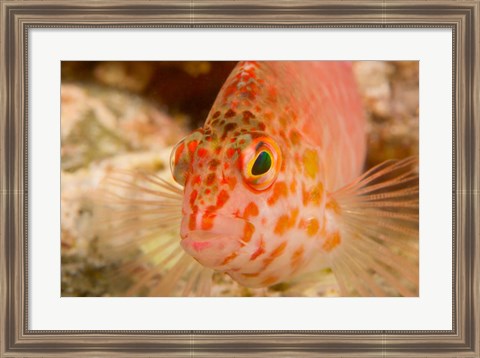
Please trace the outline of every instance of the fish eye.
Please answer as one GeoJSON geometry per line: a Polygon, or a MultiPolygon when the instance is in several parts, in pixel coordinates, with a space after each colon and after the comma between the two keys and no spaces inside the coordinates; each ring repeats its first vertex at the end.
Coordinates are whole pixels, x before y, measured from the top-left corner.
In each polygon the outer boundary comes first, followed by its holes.
{"type": "Polygon", "coordinates": [[[277,177],[281,164],[281,153],[276,143],[271,138],[265,137],[261,137],[256,139],[246,148],[242,151],[242,158],[243,176],[247,184],[252,188],[260,191],[265,190],[271,186],[277,177]]]}
{"type": "Polygon", "coordinates": [[[190,141],[186,143],[185,137],[175,145],[170,155],[170,167],[172,175],[175,181],[179,184],[183,186],[185,185],[186,175],[192,153],[195,151],[198,141],[190,141]]]}
{"type": "Polygon", "coordinates": [[[272,162],[271,155],[270,153],[266,151],[261,151],[257,156],[253,165],[251,172],[253,176],[261,175],[267,173],[268,171],[271,167],[272,162]]]}
{"type": "Polygon", "coordinates": [[[170,155],[170,167],[172,175],[175,181],[180,185],[185,186],[186,177],[189,169],[190,169],[190,164],[196,152],[197,148],[203,137],[203,129],[199,128],[178,142],[174,147],[170,155]]]}

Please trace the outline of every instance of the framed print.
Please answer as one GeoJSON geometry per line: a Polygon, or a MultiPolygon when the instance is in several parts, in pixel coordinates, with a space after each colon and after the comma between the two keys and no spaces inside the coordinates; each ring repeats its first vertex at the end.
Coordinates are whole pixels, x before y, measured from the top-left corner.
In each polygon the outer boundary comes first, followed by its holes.
{"type": "Polygon", "coordinates": [[[126,2],[2,1],[2,113],[1,289],[2,356],[252,356],[479,356],[478,263],[478,120],[478,1],[384,2],[380,1],[259,3],[251,2],[126,2]]]}

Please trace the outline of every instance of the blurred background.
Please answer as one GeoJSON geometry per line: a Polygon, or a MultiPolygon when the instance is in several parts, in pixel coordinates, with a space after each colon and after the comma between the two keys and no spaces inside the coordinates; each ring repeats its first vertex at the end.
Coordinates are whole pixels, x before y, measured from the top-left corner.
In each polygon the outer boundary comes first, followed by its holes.
{"type": "MultiPolygon", "coordinates": [[[[98,245],[98,236],[93,224],[94,206],[92,195],[105,173],[113,168],[132,170],[138,169],[158,172],[169,177],[169,159],[171,147],[192,130],[201,127],[220,89],[236,62],[83,62],[63,61],[61,68],[61,131],[62,199],[61,218],[62,296],[123,296],[139,276],[148,271],[150,263],[142,261],[140,248],[132,248],[130,255],[138,259],[133,271],[120,270],[128,258],[105,254],[98,245]]],[[[418,155],[418,135],[419,67],[417,61],[361,61],[353,63],[355,73],[364,102],[368,121],[368,149],[366,169],[386,160],[418,155]]],[[[291,295],[285,286],[278,285],[267,290],[253,290],[240,287],[225,275],[218,274],[214,281],[214,294],[228,296],[291,295]]],[[[324,283],[304,295],[336,295],[334,285],[326,272],[324,283]]],[[[148,295],[149,289],[147,285],[138,295],[148,295]]],[[[164,233],[171,236],[177,233],[164,233]]]]}

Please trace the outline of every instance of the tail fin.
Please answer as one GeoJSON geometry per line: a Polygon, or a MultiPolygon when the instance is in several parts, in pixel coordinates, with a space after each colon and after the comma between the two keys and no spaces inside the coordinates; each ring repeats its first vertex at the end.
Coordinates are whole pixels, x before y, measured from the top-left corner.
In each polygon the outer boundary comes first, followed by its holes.
{"type": "Polygon", "coordinates": [[[347,296],[418,296],[419,275],[418,258],[419,223],[419,183],[417,161],[414,157],[398,161],[387,161],[373,168],[352,183],[340,189],[332,195],[340,208],[340,229],[343,242],[332,254],[332,268],[340,287],[341,294],[347,296]]]}

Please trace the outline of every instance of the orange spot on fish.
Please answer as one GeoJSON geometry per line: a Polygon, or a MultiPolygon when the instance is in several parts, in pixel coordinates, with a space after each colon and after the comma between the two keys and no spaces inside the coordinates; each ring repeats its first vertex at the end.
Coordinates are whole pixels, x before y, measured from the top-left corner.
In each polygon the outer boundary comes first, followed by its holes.
{"type": "Polygon", "coordinates": [[[323,190],[323,184],[321,183],[319,183],[315,186],[314,186],[310,193],[310,201],[314,204],[318,205],[320,204],[322,200],[323,190]]]}
{"type": "Polygon", "coordinates": [[[306,175],[312,178],[315,178],[319,171],[319,160],[318,153],[314,150],[308,149],[304,151],[303,158],[303,163],[306,175]]]}
{"type": "Polygon", "coordinates": [[[301,138],[301,137],[298,131],[296,130],[291,130],[290,135],[290,140],[293,145],[297,145],[300,144],[301,138]]]}
{"type": "Polygon", "coordinates": [[[262,284],[268,286],[273,284],[277,282],[278,278],[279,277],[274,276],[271,276],[267,277],[264,281],[263,279],[262,284]]]}
{"type": "Polygon", "coordinates": [[[313,236],[318,232],[319,228],[319,223],[317,219],[313,218],[309,220],[308,221],[306,225],[307,233],[307,235],[308,235],[312,237],[313,236]]]}
{"type": "Polygon", "coordinates": [[[227,183],[229,187],[230,190],[233,190],[235,188],[237,181],[238,180],[234,177],[229,177],[227,181],[227,183]]]}
{"type": "Polygon", "coordinates": [[[250,202],[246,207],[244,211],[243,217],[247,220],[251,217],[254,217],[258,215],[259,213],[258,207],[257,206],[254,202],[250,202]]]}
{"type": "Polygon", "coordinates": [[[336,214],[340,214],[340,208],[337,202],[336,201],[331,199],[331,200],[328,201],[326,205],[326,209],[328,209],[333,210],[336,214]]]}
{"type": "Polygon", "coordinates": [[[225,258],[221,264],[221,265],[225,265],[230,262],[238,256],[238,253],[235,252],[231,254],[225,258]]]}
{"type": "Polygon", "coordinates": [[[294,253],[293,252],[291,259],[291,263],[292,271],[296,271],[298,269],[301,262],[303,258],[304,252],[304,248],[302,244],[294,253]]]}
{"type": "Polygon", "coordinates": [[[297,192],[296,191],[296,180],[293,180],[290,184],[290,191],[293,193],[297,192]]]}
{"type": "Polygon", "coordinates": [[[272,194],[267,200],[268,205],[271,206],[275,204],[281,197],[286,197],[288,193],[287,188],[287,186],[285,182],[278,182],[273,186],[272,193],[272,194]]]}
{"type": "Polygon", "coordinates": [[[275,227],[274,232],[279,235],[282,235],[287,231],[294,227],[295,225],[299,210],[296,208],[291,211],[291,215],[282,215],[279,217],[275,227]]]}
{"type": "Polygon", "coordinates": [[[214,222],[216,215],[214,214],[209,213],[205,213],[202,217],[201,228],[204,230],[209,230],[213,228],[214,222]]]}
{"type": "Polygon", "coordinates": [[[255,272],[257,273],[244,273],[241,275],[248,278],[252,278],[257,277],[260,275],[260,272],[255,272]]]}
{"type": "Polygon", "coordinates": [[[325,251],[329,252],[339,245],[341,241],[341,237],[338,231],[335,232],[328,236],[322,246],[322,247],[325,251]]]}
{"type": "Polygon", "coordinates": [[[283,253],[286,247],[287,243],[286,241],[276,247],[270,254],[267,258],[263,260],[264,265],[263,268],[264,269],[268,267],[271,263],[283,253]]]}
{"type": "Polygon", "coordinates": [[[252,224],[248,222],[246,222],[244,228],[242,241],[246,243],[250,241],[255,231],[255,226],[252,224]]]}

